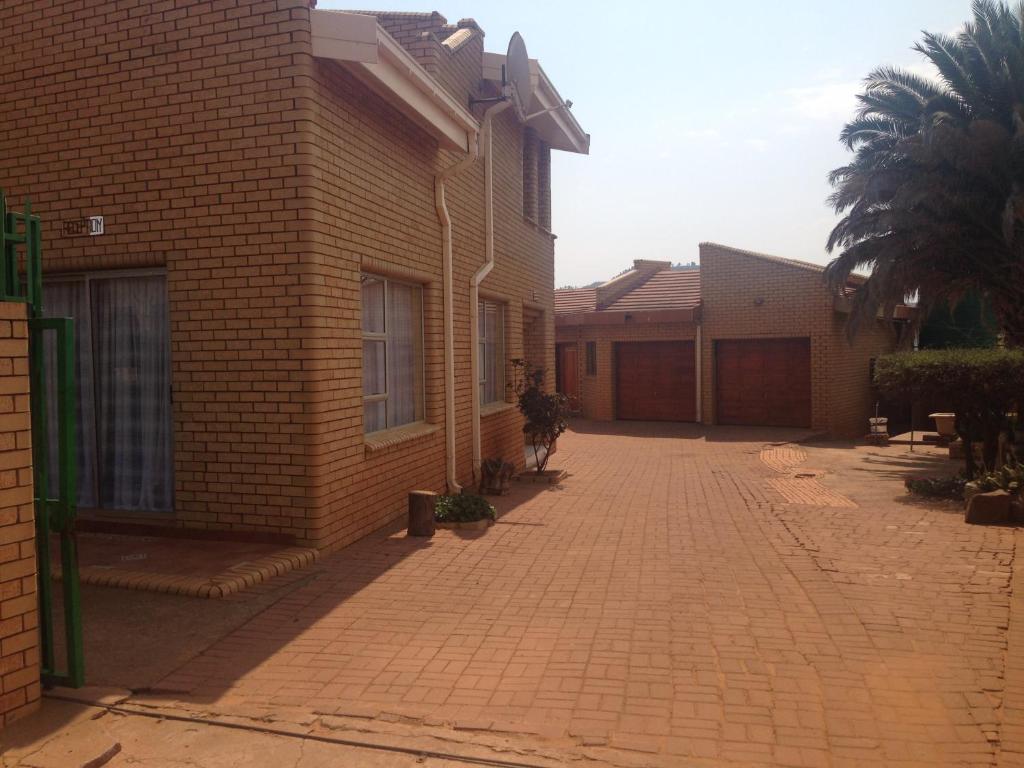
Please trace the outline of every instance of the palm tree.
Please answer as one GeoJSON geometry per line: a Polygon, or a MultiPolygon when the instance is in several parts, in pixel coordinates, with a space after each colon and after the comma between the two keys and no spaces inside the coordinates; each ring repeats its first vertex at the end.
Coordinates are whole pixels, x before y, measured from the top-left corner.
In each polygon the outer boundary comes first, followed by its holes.
{"type": "Polygon", "coordinates": [[[856,116],[841,132],[841,140],[853,154],[851,162],[829,174],[835,191],[829,201],[842,217],[828,239],[828,251],[840,251],[825,272],[833,290],[843,291],[856,271],[869,273],[854,295],[850,329],[916,294],[924,312],[941,302],[954,302],[973,289],[986,298],[995,313],[1007,343],[1024,346],[1024,2],[1012,9],[1002,2],[975,0],[972,6],[973,19],[955,36],[927,33],[914,48],[935,66],[937,81],[894,68],[878,68],[867,77],[856,116]]]}

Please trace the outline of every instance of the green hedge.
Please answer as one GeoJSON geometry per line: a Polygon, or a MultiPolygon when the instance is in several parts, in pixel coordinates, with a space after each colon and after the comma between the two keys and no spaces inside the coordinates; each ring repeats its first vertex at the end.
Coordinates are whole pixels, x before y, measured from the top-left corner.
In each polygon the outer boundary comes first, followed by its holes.
{"type": "Polygon", "coordinates": [[[1012,439],[1014,426],[1008,415],[1016,409],[1024,392],[1024,349],[991,349],[947,349],[897,353],[880,358],[875,366],[875,382],[881,394],[900,399],[949,402],[957,415],[956,430],[964,442],[968,477],[973,477],[975,472],[971,447],[975,441],[984,444],[984,459],[987,467],[992,468],[996,462],[1000,433],[1008,433],[1012,439]]]}

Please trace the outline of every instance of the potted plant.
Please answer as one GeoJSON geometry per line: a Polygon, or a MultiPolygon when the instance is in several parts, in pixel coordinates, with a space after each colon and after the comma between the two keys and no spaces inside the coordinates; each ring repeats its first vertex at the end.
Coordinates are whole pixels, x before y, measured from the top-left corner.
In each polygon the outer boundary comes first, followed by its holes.
{"type": "Polygon", "coordinates": [[[438,496],[435,506],[435,521],[438,528],[480,530],[485,529],[494,523],[496,516],[495,508],[482,497],[471,493],[464,493],[456,495],[438,496]]]}

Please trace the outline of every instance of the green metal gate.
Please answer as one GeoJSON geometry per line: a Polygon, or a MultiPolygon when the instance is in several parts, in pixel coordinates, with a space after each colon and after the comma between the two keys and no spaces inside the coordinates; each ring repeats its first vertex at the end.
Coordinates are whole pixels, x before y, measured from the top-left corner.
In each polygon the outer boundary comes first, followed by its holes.
{"type": "Polygon", "coordinates": [[[4,194],[0,193],[0,300],[26,302],[28,307],[31,425],[41,647],[42,676],[44,684],[78,687],[84,685],[84,662],[77,554],[74,526],[77,510],[76,384],[75,377],[73,320],[69,318],[44,318],[41,261],[41,224],[27,200],[22,213],[8,210],[4,194]],[[57,667],[54,640],[53,591],[50,545],[51,533],[59,533],[62,576],[66,659],[63,671],[57,667]],[[57,498],[50,498],[50,482],[52,474],[50,422],[47,399],[47,373],[55,375],[56,405],[56,466],[57,498]],[[56,371],[47,371],[45,348],[47,338],[53,336],[56,349],[56,371]]]}

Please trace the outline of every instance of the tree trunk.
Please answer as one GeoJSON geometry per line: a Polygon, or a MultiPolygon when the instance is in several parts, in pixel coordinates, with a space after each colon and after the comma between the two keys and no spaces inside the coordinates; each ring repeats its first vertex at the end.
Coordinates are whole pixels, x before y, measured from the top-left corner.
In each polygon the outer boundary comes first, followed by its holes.
{"type": "Polygon", "coordinates": [[[437,494],[430,491],[417,490],[409,493],[408,500],[408,536],[433,537],[435,530],[435,506],[437,499],[437,494]]]}

